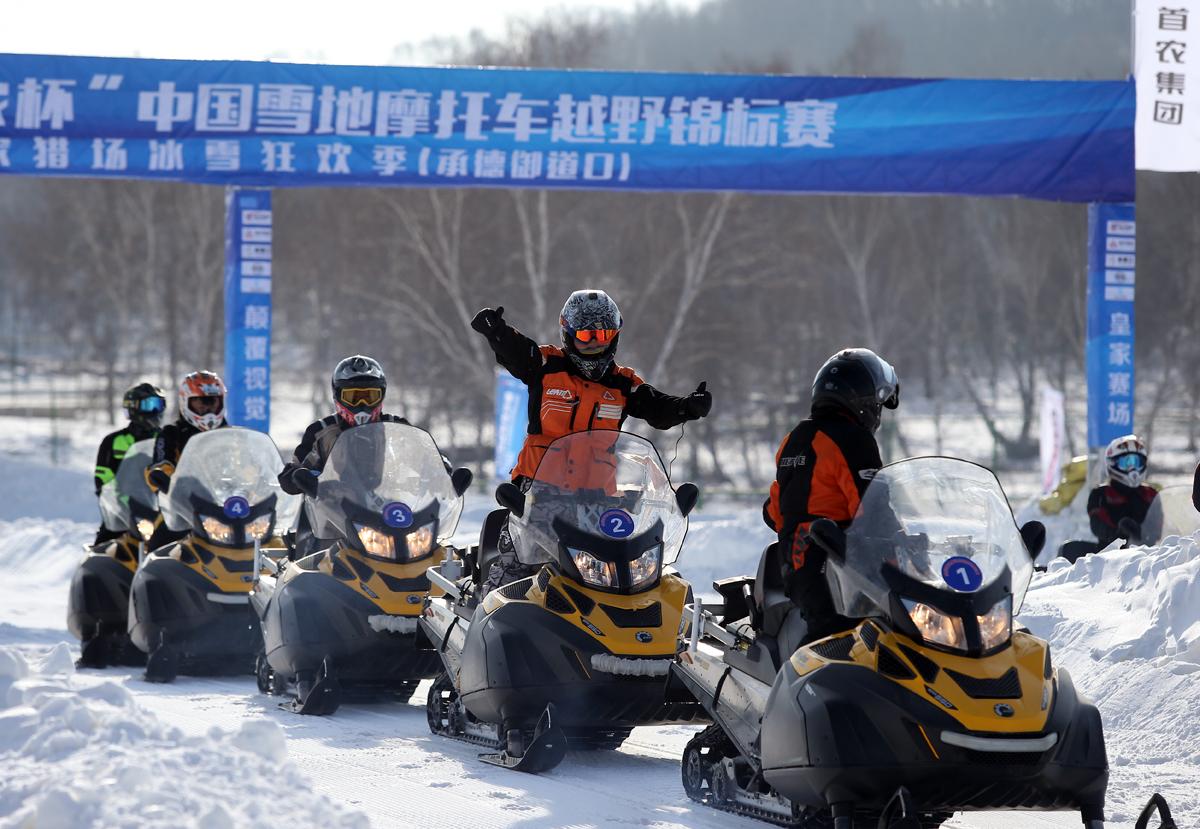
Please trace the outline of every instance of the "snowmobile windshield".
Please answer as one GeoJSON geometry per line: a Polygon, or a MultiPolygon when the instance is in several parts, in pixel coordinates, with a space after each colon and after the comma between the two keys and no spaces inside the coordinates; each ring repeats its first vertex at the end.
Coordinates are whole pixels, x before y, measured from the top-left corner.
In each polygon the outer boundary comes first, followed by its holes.
{"type": "Polygon", "coordinates": [[[320,476],[317,498],[306,501],[313,532],[320,538],[343,539],[374,558],[402,561],[418,560],[432,552],[436,544],[446,544],[455,531],[463,508],[463,498],[455,492],[446,462],[431,435],[422,429],[395,422],[377,422],[344,430],[338,437],[320,476]]]}
{"type": "Polygon", "coordinates": [[[228,427],[194,435],[188,442],[173,473],[168,494],[159,501],[168,529],[176,531],[191,530],[217,543],[240,546],[291,530],[298,513],[301,498],[284,493],[276,478],[284,466],[278,449],[269,436],[246,428],[228,427]]]}
{"type": "Polygon", "coordinates": [[[547,448],[526,494],[523,515],[510,517],[509,527],[518,558],[528,566],[557,561],[565,572],[595,588],[626,592],[647,589],[658,582],[663,567],[676,561],[688,526],[658,452],[650,441],[632,434],[608,430],[574,432],[555,441],[547,448]]]}
{"type": "Polygon", "coordinates": [[[155,439],[149,439],[134,443],[126,453],[114,479],[105,485],[101,492],[100,507],[105,527],[111,531],[123,532],[137,529],[137,522],[141,520],[153,522],[158,509],[157,497],[145,481],[145,470],[153,461],[155,439]]]}
{"type": "Polygon", "coordinates": [[[880,469],[862,497],[861,505],[847,532],[845,557],[829,556],[826,571],[838,613],[854,618],[883,615],[907,628],[911,624],[919,628],[930,619],[946,619],[947,631],[917,632],[928,640],[958,650],[987,650],[1007,642],[1012,617],[1019,611],[1032,574],[1032,561],[1015,522],[1008,500],[994,474],[984,467],[959,459],[928,457],[902,461],[880,469]]]}
{"type": "Polygon", "coordinates": [[[1164,488],[1155,498],[1151,504],[1142,527],[1142,542],[1146,544],[1156,544],[1171,536],[1182,537],[1193,537],[1200,529],[1200,512],[1196,511],[1192,500],[1193,490],[1191,486],[1179,485],[1164,488]]]}

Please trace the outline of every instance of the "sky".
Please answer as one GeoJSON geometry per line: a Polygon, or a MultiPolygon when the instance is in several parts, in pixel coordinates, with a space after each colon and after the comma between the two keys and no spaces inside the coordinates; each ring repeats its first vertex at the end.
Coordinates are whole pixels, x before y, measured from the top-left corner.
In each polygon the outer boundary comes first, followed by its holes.
{"type": "MultiPolygon", "coordinates": [[[[209,0],[187,3],[176,0],[56,0],[50,13],[46,4],[8,0],[4,26],[0,28],[0,52],[194,59],[239,59],[372,65],[426,62],[419,51],[396,46],[422,43],[430,39],[465,35],[475,28],[495,37],[504,33],[506,20],[512,16],[539,16],[552,9],[587,7],[629,11],[647,0],[590,0],[570,3],[535,0],[345,0],[339,3],[308,0],[209,0]]],[[[671,5],[695,8],[702,0],[671,0],[671,5]]]]}

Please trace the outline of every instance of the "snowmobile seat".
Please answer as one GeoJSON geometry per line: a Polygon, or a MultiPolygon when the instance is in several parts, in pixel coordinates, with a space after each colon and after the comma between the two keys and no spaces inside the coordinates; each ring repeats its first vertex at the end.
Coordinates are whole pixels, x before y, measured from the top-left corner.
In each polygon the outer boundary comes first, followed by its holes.
{"type": "Polygon", "coordinates": [[[485,519],[481,531],[480,542],[476,559],[475,576],[478,583],[482,583],[486,578],[491,565],[499,554],[499,544],[500,532],[509,514],[507,509],[498,509],[489,513],[485,519]]]}
{"type": "Polygon", "coordinates": [[[744,651],[733,647],[725,652],[724,662],[732,668],[747,674],[768,686],[773,685],[777,676],[780,665],[777,644],[772,636],[759,635],[744,651]]]}
{"type": "Polygon", "coordinates": [[[784,582],[778,543],[771,543],[764,551],[761,557],[752,592],[753,601],[757,608],[757,628],[759,632],[773,638],[777,637],[788,614],[795,606],[787,594],[784,582]]]}

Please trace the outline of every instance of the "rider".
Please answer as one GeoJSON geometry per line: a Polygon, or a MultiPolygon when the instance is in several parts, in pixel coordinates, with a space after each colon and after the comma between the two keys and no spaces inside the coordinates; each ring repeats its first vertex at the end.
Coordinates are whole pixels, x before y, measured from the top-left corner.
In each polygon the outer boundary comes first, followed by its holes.
{"type": "MultiPolygon", "coordinates": [[[[146,471],[147,482],[154,491],[167,491],[169,480],[188,441],[196,434],[227,426],[225,407],[226,386],[215,372],[202,370],[189,373],[181,379],[178,389],[179,418],[162,428],[156,440],[153,463],[146,471]]],[[[160,525],[146,545],[149,550],[183,537],[187,532],[171,532],[164,523],[160,525]]]]}
{"type": "Polygon", "coordinates": [[[1110,482],[1092,490],[1088,499],[1087,509],[1092,531],[1097,537],[1098,549],[1102,549],[1121,537],[1134,544],[1142,542],[1142,526],[1151,505],[1157,495],[1157,490],[1143,483],[1147,472],[1148,456],[1144,442],[1136,435],[1130,434],[1114,439],[1108,446],[1105,453],[1105,463],[1110,482]]]}
{"type": "MultiPolygon", "coordinates": [[[[502,307],[481,309],[474,317],[470,326],[486,338],[500,365],[529,387],[528,433],[511,478],[522,489],[527,488],[546,449],[554,440],[570,433],[592,429],[619,429],[628,415],[644,420],[653,428],[664,429],[707,416],[713,401],[703,382],[693,393],[678,397],[665,394],[644,381],[633,369],[614,363],[623,320],[617,305],[603,290],[587,289],[571,293],[560,312],[561,346],[538,344],[505,322],[502,307]]],[[[500,556],[492,566],[485,590],[530,574],[526,568],[517,561],[506,523],[500,534],[500,556]]]]}
{"type": "Polygon", "coordinates": [[[825,552],[807,536],[811,523],[818,518],[829,518],[844,530],[854,517],[865,489],[883,463],[874,435],[880,424],[883,408],[895,409],[899,402],[899,382],[893,367],[869,349],[849,347],[832,355],[817,372],[813,384],[810,418],[801,421],[783,441],[776,456],[777,473],[763,510],[764,521],[778,534],[778,547],[787,593],[800,612],[806,629],[795,634],[799,641],[784,643],[789,654],[797,646],[849,626],[835,611],[824,575],[825,552]]]}
{"type": "MultiPolygon", "coordinates": [[[[123,459],[134,443],[156,437],[159,431],[166,402],[164,392],[152,383],[144,382],[132,387],[125,392],[122,403],[129,420],[129,425],[107,435],[100,444],[95,467],[95,490],[98,497],[104,484],[113,480],[123,459]]],[[[110,531],[101,524],[93,543],[97,545],[121,536],[120,532],[110,531]]]]}

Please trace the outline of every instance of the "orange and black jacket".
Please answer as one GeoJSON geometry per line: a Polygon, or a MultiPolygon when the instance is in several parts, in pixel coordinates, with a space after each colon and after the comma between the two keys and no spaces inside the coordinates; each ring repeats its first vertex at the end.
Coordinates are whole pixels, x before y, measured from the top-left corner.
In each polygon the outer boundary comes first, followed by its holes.
{"type": "Polygon", "coordinates": [[[1091,528],[1102,548],[1108,546],[1120,536],[1118,525],[1123,518],[1131,518],[1140,527],[1144,522],[1150,507],[1158,493],[1154,488],[1144,485],[1134,488],[1115,482],[1094,488],[1089,495],[1087,507],[1091,528]]]}
{"type": "Polygon", "coordinates": [[[527,385],[529,390],[528,435],[512,473],[513,478],[533,478],[546,446],[564,435],[590,429],[619,429],[627,416],[643,419],[653,428],[668,429],[687,420],[681,410],[685,398],[668,395],[645,383],[632,369],[613,364],[600,380],[592,381],[581,376],[560,347],[538,344],[509,325],[505,325],[488,341],[501,366],[527,385]]]}
{"type": "Polygon", "coordinates": [[[778,533],[782,556],[797,571],[816,566],[805,535],[810,523],[820,516],[831,519],[844,529],[849,526],[858,509],[864,491],[881,465],[879,450],[872,433],[848,417],[835,412],[821,412],[799,423],[782,443],[776,457],[776,477],[763,510],[764,521],[778,533]]]}

